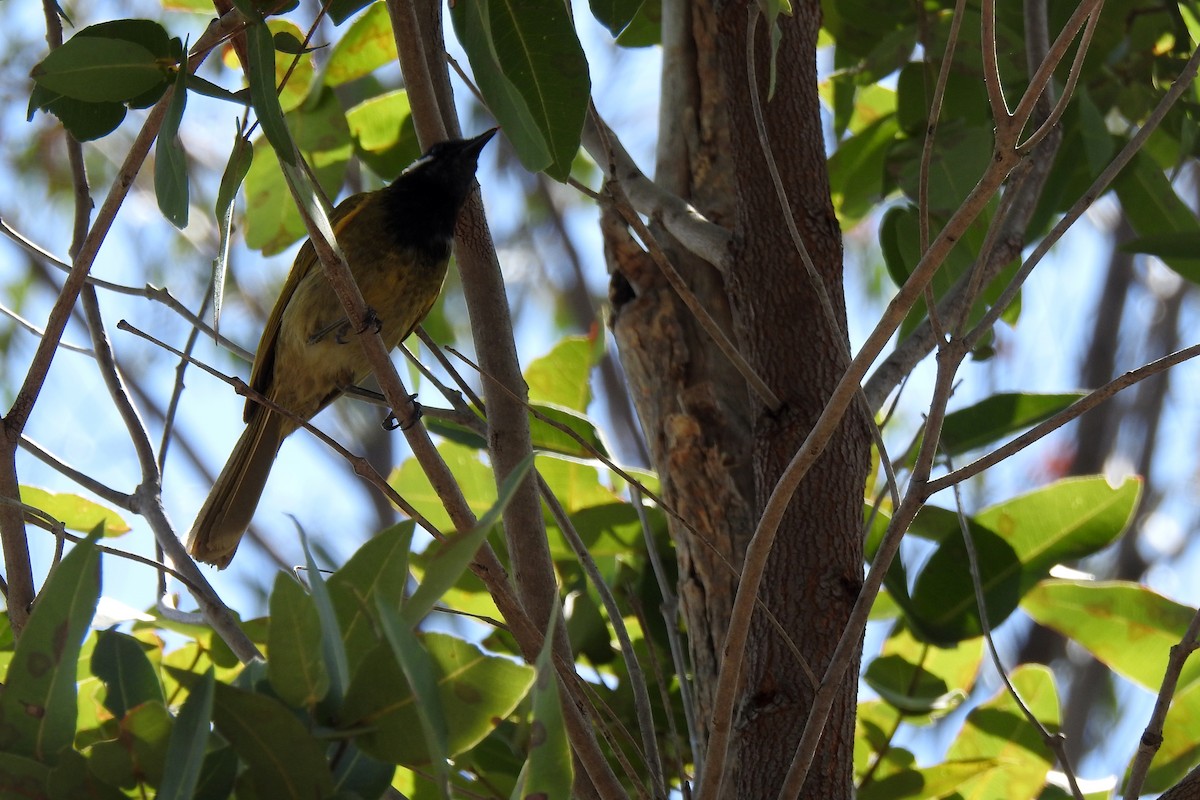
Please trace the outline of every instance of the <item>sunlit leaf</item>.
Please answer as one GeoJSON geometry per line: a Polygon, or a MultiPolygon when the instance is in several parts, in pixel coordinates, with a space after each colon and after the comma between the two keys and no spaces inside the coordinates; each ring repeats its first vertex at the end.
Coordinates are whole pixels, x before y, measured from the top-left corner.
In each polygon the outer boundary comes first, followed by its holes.
{"type": "MultiPolygon", "coordinates": [[[[1063,580],[1045,580],[1024,597],[1021,608],[1036,621],[1059,632],[1077,642],[1116,672],[1151,691],[1157,691],[1162,681],[1170,649],[1180,641],[1195,613],[1193,609],[1168,599],[1146,587],[1126,582],[1083,582],[1063,580]]],[[[1200,678],[1200,660],[1188,659],[1180,676],[1179,687],[1185,688],[1200,678]]]]}
{"type": "Polygon", "coordinates": [[[270,600],[270,627],[268,673],[272,688],[282,700],[297,708],[311,707],[325,697],[330,685],[330,678],[321,649],[321,621],[312,598],[290,575],[280,572],[276,577],[270,600]]]}
{"type": "Polygon", "coordinates": [[[67,529],[85,532],[89,531],[102,524],[105,537],[116,536],[127,532],[132,529],[117,513],[81,496],[68,493],[55,493],[35,487],[23,486],[20,489],[22,502],[40,509],[64,524],[67,529]]]}
{"type": "MultiPolygon", "coordinates": [[[[448,728],[448,753],[452,757],[474,746],[496,727],[516,706],[525,695],[534,678],[534,670],[511,659],[488,655],[472,644],[444,634],[426,633],[421,637],[436,669],[438,691],[448,728]]],[[[381,644],[364,662],[357,673],[343,706],[343,719],[352,727],[370,722],[370,729],[358,737],[363,749],[379,758],[402,764],[419,765],[428,763],[429,755],[422,738],[411,734],[420,727],[416,706],[419,701],[409,687],[389,645],[381,644]]]]}

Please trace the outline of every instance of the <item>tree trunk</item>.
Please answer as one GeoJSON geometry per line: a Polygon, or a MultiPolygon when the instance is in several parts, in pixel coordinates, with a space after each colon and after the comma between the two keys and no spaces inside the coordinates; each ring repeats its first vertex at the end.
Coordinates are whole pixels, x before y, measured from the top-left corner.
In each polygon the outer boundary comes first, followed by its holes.
{"type": "MultiPolygon", "coordinates": [[[[830,325],[790,236],[756,132],[746,65],[747,6],[739,3],[703,2],[679,8],[665,1],[663,122],[657,181],[733,232],[732,266],[727,276],[679,251],[661,230],[654,230],[699,299],[733,336],[742,355],[784,403],[773,414],[745,383],[618,224],[607,216],[604,226],[613,283],[613,328],[667,501],[687,522],[671,521],[680,569],[680,593],[693,663],[698,718],[703,746],[741,559],[767,496],[816,419],[839,375],[847,348],[839,230],[829,196],[815,66],[819,5],[797,3],[793,17],[783,17],[774,97],[766,100],[770,49],[767,24],[759,20],[755,46],[755,72],[773,154],[800,232],[839,317],[830,325]]],[[[760,595],[818,677],[824,672],[862,582],[862,489],[869,458],[869,434],[862,418],[852,414],[795,495],[776,543],[760,595]]],[[[815,692],[805,672],[765,614],[754,617],[724,797],[771,797],[778,791],[815,692]]],[[[856,682],[848,679],[834,708],[803,797],[850,797],[856,682]]]]}

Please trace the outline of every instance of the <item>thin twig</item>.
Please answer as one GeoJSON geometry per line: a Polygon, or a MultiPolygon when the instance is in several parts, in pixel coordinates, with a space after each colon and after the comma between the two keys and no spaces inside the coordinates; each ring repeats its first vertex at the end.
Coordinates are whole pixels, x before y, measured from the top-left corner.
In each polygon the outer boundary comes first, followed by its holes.
{"type": "Polygon", "coordinates": [[[707,219],[691,205],[679,197],[664,190],[641,171],[600,116],[590,112],[584,124],[582,144],[586,151],[600,164],[612,164],[611,177],[621,182],[629,196],[630,202],[637,211],[663,227],[687,250],[713,266],[723,274],[728,274],[731,267],[730,247],[732,239],[729,231],[707,219]]]}
{"type": "Polygon", "coordinates": [[[1130,767],[1130,776],[1123,795],[1126,800],[1134,800],[1141,795],[1141,788],[1154,757],[1162,743],[1163,727],[1184,666],[1188,658],[1197,648],[1197,640],[1200,635],[1200,611],[1196,611],[1184,635],[1178,644],[1172,646],[1164,676],[1154,707],[1144,732],[1140,739],[1138,750],[1130,767]]]}
{"type": "MultiPolygon", "coordinates": [[[[999,206],[976,261],[967,274],[959,278],[938,304],[938,312],[958,336],[969,321],[969,310],[975,306],[982,288],[988,285],[1011,260],[1020,257],[1028,226],[1049,176],[1062,139],[1061,128],[1056,127],[1016,168],[1004,189],[999,206]]],[[[897,345],[865,383],[864,389],[870,408],[878,409],[895,386],[906,380],[911,371],[937,344],[932,326],[927,319],[897,345]]],[[[1050,47],[1046,16],[1045,0],[1024,0],[1027,72],[1032,75],[1047,56],[1050,47]]],[[[1037,108],[1038,120],[1049,118],[1054,98],[1053,86],[1049,86],[1037,108]]]]}
{"type": "Polygon", "coordinates": [[[23,433],[21,440],[21,447],[42,462],[107,502],[129,511],[133,512],[132,495],[119,491],[72,467],[51,454],[23,433]]]}
{"type": "MultiPolygon", "coordinates": [[[[457,371],[452,363],[446,356],[441,347],[419,326],[417,330],[417,335],[430,351],[441,366],[454,381],[459,388],[460,392],[466,396],[468,401],[482,414],[486,416],[486,406],[483,401],[474,390],[457,371]]],[[[447,388],[443,393],[449,392],[447,388]]]]}
{"type": "Polygon", "coordinates": [[[983,0],[981,12],[981,28],[983,77],[993,119],[997,121],[1008,118],[1009,112],[1003,91],[1003,83],[1000,75],[996,47],[997,40],[996,21],[996,0],[983,0]]]}
{"type": "MultiPolygon", "coordinates": [[[[1093,27],[1105,0],[1083,0],[1073,13],[1054,42],[1038,70],[1034,73],[1017,107],[1011,115],[998,121],[998,136],[1000,127],[1006,128],[1005,135],[1019,136],[1028,123],[1040,98],[1048,88],[1055,72],[1080,30],[1085,30],[1072,66],[1072,71],[1078,71],[1082,65],[1091,37],[1090,31],[1093,27]]],[[[1068,77],[1068,90],[1063,93],[1054,109],[1038,130],[1025,142],[1016,146],[1033,148],[1048,127],[1056,125],[1071,96],[1069,89],[1075,85],[1075,81],[1068,77]]]]}
{"type": "Polygon", "coordinates": [[[1177,351],[1133,370],[1127,372],[1093,391],[1004,445],[972,462],[929,482],[924,489],[929,496],[962,482],[1008,458],[1070,422],[1124,389],[1156,375],[1171,367],[1200,356],[1200,343],[1177,351]]]}
{"type": "Polygon", "coordinates": [[[664,621],[672,661],[680,688],[680,698],[688,731],[689,743],[697,774],[702,772],[704,754],[700,744],[699,730],[692,701],[693,689],[691,676],[693,672],[686,657],[684,645],[679,635],[678,599],[670,584],[661,556],[658,550],[644,505],[640,486],[636,483],[630,483],[630,499],[635,509],[646,545],[648,558],[663,600],[661,611],[664,621]]]}
{"type": "MultiPolygon", "coordinates": [[[[251,363],[254,359],[253,354],[223,336],[218,336],[216,332],[200,318],[193,314],[165,288],[153,286],[149,284],[141,288],[123,285],[88,275],[85,282],[98,288],[121,295],[143,298],[162,304],[183,318],[193,327],[201,331],[240,358],[251,363]]],[[[71,272],[71,266],[61,260],[14,229],[0,216],[0,232],[30,254],[48,265],[67,273],[71,272]]]]}
{"type": "MultiPolygon", "coordinates": [[[[16,322],[18,326],[24,329],[28,332],[39,338],[44,337],[45,331],[26,319],[16,312],[1,303],[0,304],[0,315],[4,315],[16,322]]],[[[83,346],[77,345],[67,342],[60,342],[60,348],[90,357],[94,355],[91,349],[83,346]]]]}
{"type": "Polygon", "coordinates": [[[229,376],[188,354],[169,345],[123,320],[118,323],[118,329],[131,333],[171,353],[231,386],[236,393],[288,419],[307,431],[350,463],[355,473],[364,478],[382,492],[406,514],[435,539],[444,540],[446,536],[440,531],[394,490],[364,457],[356,455],[316,426],[252,388],[241,379],[229,376]]]}
{"type": "MultiPolygon", "coordinates": [[[[831,331],[838,332],[841,327],[827,288],[796,225],[795,218],[769,139],[759,93],[754,54],[754,36],[761,11],[756,4],[747,4],[748,19],[746,42],[748,86],[751,107],[762,152],[792,243],[803,264],[808,282],[818,300],[824,321],[831,331]]],[[[885,467],[885,473],[892,488],[893,497],[898,501],[895,479],[884,440],[863,392],[859,389],[857,401],[885,467]]],[[[851,358],[849,344],[844,335],[835,334],[835,338],[839,343],[838,353],[843,369],[851,358]]]]}
{"type": "MultiPolygon", "coordinates": [[[[1074,797],[1078,800],[1084,800],[1065,747],[1065,737],[1060,733],[1051,733],[1029,708],[1012,682],[996,646],[987,611],[977,553],[963,505],[959,483],[953,486],[956,513],[967,556],[968,566],[982,633],[994,667],[1012,698],[1025,718],[1038,732],[1046,746],[1055,754],[1067,778],[1074,797]]],[[[953,467],[947,454],[947,462],[953,467]]]]}
{"type": "MultiPolygon", "coordinates": [[[[918,177],[919,252],[923,252],[928,248],[930,233],[929,175],[933,154],[934,144],[945,92],[951,70],[955,50],[958,42],[965,9],[965,0],[957,0],[953,14],[945,50],[943,55],[928,114],[928,120],[922,147],[918,177]]],[[[945,329],[940,320],[932,284],[925,286],[925,300],[929,322],[939,344],[945,340],[945,329]]]]}
{"type": "MultiPolygon", "coordinates": [[[[671,745],[670,757],[674,763],[675,771],[681,787],[685,787],[687,782],[681,738],[677,729],[672,711],[674,704],[670,695],[671,677],[664,673],[657,655],[657,648],[652,646],[645,648],[650,672],[657,687],[661,707],[667,710],[665,717],[667,729],[664,737],[671,745]]],[[[637,594],[626,586],[623,594],[626,602],[630,607],[642,632],[650,629],[649,620],[637,594]]],[[[680,702],[688,702],[682,696],[680,702]]]]}
{"type": "MultiPolygon", "coordinates": [[[[186,575],[168,565],[129,551],[102,545],[96,545],[97,550],[105,554],[150,567],[160,573],[165,573],[173,577],[190,590],[196,590],[186,575]]],[[[64,523],[51,517],[35,507],[17,503],[26,514],[30,515],[36,527],[41,527],[60,539],[76,543],[82,542],[86,537],[67,532],[64,523]]],[[[13,502],[8,498],[0,498],[0,503],[9,504],[13,502]]]]}
{"type": "Polygon", "coordinates": [[[625,665],[642,743],[642,760],[649,772],[654,797],[666,799],[667,792],[646,679],[638,659],[622,613],[608,585],[561,503],[551,490],[540,472],[537,477],[539,492],[588,578],[596,590],[607,613],[625,665]]]}
{"type": "Polygon", "coordinates": [[[1064,215],[1027,258],[1009,285],[966,337],[967,344],[972,347],[992,328],[999,317],[1012,303],[1028,275],[1078,219],[1106,190],[1119,173],[1140,150],[1178,99],[1190,86],[1200,68],[1200,48],[1196,48],[1174,83],[1129,141],[1080,198],[1064,215]]]}
{"type": "Polygon", "coordinates": [[[187,553],[163,511],[161,496],[161,477],[156,456],[147,431],[126,390],[123,379],[117,367],[105,329],[94,287],[83,285],[81,293],[82,303],[96,354],[96,362],[112,400],[125,425],[140,465],[141,479],[131,498],[133,510],[143,516],[151,526],[156,542],[176,569],[188,576],[186,584],[208,622],[243,663],[261,657],[261,653],[240,627],[232,614],[187,553]]]}

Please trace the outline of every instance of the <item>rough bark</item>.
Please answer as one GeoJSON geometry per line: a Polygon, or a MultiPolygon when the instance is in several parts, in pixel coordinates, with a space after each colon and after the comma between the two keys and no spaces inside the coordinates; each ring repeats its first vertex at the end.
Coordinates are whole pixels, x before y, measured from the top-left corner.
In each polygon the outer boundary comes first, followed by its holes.
{"type": "MultiPolygon", "coordinates": [[[[727,275],[672,252],[695,293],[731,333],[750,364],[785,403],[774,415],[753,395],[671,291],[610,218],[605,226],[613,284],[613,328],[667,500],[691,525],[671,524],[680,566],[680,591],[693,662],[699,720],[707,722],[736,580],[728,565],[739,566],[763,502],[819,413],[840,373],[846,344],[840,234],[830,201],[816,83],[815,50],[820,8],[813,2],[796,4],[794,16],[779,18],[783,28],[774,97],[765,99],[770,50],[766,24],[759,24],[755,69],[772,147],[798,226],[840,318],[829,325],[789,235],[755,131],[746,70],[746,5],[716,2],[692,4],[686,42],[675,42],[665,68],[688,72],[663,79],[677,94],[663,96],[664,115],[679,121],[668,130],[675,147],[659,147],[659,179],[733,234],[733,267],[727,275]]],[[[862,489],[869,456],[869,439],[863,419],[852,416],[795,496],[774,552],[761,596],[818,675],[825,669],[862,581],[861,523],[862,489]]],[[[764,614],[755,614],[726,797],[768,797],[778,790],[815,691],[797,661],[764,614]]],[[[849,798],[856,685],[852,679],[843,687],[803,797],[849,798]]]]}

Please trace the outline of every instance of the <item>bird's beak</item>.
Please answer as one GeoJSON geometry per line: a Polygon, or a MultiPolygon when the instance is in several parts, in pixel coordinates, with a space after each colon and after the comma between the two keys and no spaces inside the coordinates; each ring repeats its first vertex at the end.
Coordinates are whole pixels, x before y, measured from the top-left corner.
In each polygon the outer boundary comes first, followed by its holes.
{"type": "Polygon", "coordinates": [[[482,149],[493,137],[499,129],[499,127],[495,127],[467,141],[463,150],[464,153],[477,156],[482,149]]]}

